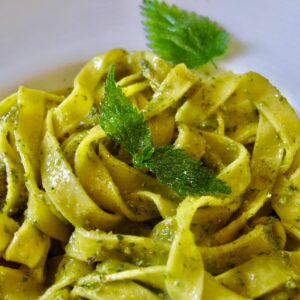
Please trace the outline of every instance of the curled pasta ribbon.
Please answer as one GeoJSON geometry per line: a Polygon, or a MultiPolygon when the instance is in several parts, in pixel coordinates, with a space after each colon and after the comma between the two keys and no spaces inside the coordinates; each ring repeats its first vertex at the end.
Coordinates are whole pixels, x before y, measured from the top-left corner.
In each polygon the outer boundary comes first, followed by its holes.
{"type": "Polygon", "coordinates": [[[74,88],[71,93],[55,110],[53,114],[53,125],[55,134],[59,139],[68,133],[69,134],[73,132],[91,108],[94,102],[94,92],[101,79],[111,64],[117,62],[126,56],[127,52],[122,49],[114,49],[101,56],[97,56],[87,63],[74,80],[74,88]]]}
{"type": "Polygon", "coordinates": [[[240,81],[240,77],[230,72],[220,74],[202,82],[199,87],[189,98],[178,110],[176,114],[176,121],[185,123],[192,126],[198,127],[201,123],[203,121],[216,112],[221,105],[225,103],[228,98],[234,93],[240,81]]]}
{"type": "Polygon", "coordinates": [[[15,232],[19,229],[19,224],[5,214],[1,212],[0,215],[0,221],[1,235],[0,248],[0,252],[2,255],[4,251],[7,247],[11,241],[15,232]]]}
{"type": "Polygon", "coordinates": [[[244,226],[247,220],[254,216],[257,212],[271,196],[271,191],[278,174],[283,156],[283,148],[281,140],[273,127],[263,115],[260,115],[260,119],[256,139],[252,156],[250,163],[252,174],[251,182],[244,197],[245,197],[243,204],[238,213],[237,217],[228,225],[220,230],[214,237],[214,243],[223,243],[228,241],[237,235],[239,230],[244,226]]]}
{"type": "Polygon", "coordinates": [[[268,253],[274,251],[272,250],[284,249],[286,238],[285,231],[280,222],[272,219],[271,219],[265,224],[260,224],[254,227],[252,230],[229,243],[218,246],[210,247],[201,247],[201,251],[205,266],[205,269],[214,275],[219,274],[234,266],[242,263],[261,253],[268,253]]]}
{"type": "Polygon", "coordinates": [[[176,216],[177,228],[171,247],[166,268],[167,274],[166,284],[168,293],[173,299],[182,299],[186,298],[191,299],[201,299],[202,297],[204,278],[204,269],[202,257],[200,252],[194,241],[193,235],[189,228],[194,214],[198,208],[204,205],[211,205],[215,204],[219,205],[221,203],[217,199],[210,197],[203,197],[196,199],[189,197],[182,202],[178,208],[176,216]],[[189,250],[189,254],[186,256],[186,246],[189,250]]]}
{"type": "Polygon", "coordinates": [[[71,232],[71,228],[57,216],[57,211],[52,212],[54,208],[48,206],[46,202],[46,195],[39,187],[41,183],[40,170],[40,164],[38,159],[35,159],[40,156],[41,138],[43,133],[45,109],[45,105],[46,99],[45,94],[39,91],[32,90],[21,87],[18,94],[18,103],[19,107],[16,123],[15,138],[16,136],[16,146],[20,155],[25,172],[26,182],[25,182],[28,192],[28,207],[26,215],[36,227],[46,234],[52,237],[66,242],[71,232]]]}
{"type": "Polygon", "coordinates": [[[251,179],[251,175],[249,165],[249,155],[246,149],[240,144],[224,136],[214,133],[207,132],[190,127],[184,124],[178,124],[179,134],[176,142],[177,146],[181,147],[194,156],[201,154],[201,156],[208,164],[215,165],[217,160],[219,161],[218,165],[220,169],[218,177],[226,182],[232,189],[231,194],[220,202],[220,206],[214,207],[202,207],[196,212],[192,222],[197,241],[199,243],[207,243],[204,230],[210,232],[216,230],[225,223],[234,211],[238,209],[241,204],[241,197],[247,188],[251,179]],[[189,149],[199,149],[200,153],[196,153],[189,149]],[[220,218],[224,223],[219,222],[220,218]],[[198,146],[200,143],[201,147],[198,146]]]}
{"type": "Polygon", "coordinates": [[[37,283],[35,280],[18,270],[3,266],[0,266],[0,288],[1,292],[0,294],[4,299],[4,297],[12,299],[24,299],[29,300],[34,299],[38,299],[39,295],[42,293],[44,288],[42,284],[37,283]],[[12,282],[14,286],[12,289],[12,282]]]}
{"type": "MultiPolygon", "coordinates": [[[[7,174],[6,179],[7,185],[6,191],[7,190],[5,198],[2,209],[5,214],[11,215],[15,214],[24,207],[26,199],[26,192],[24,184],[24,173],[18,152],[12,143],[15,141],[8,142],[10,141],[7,139],[12,139],[14,135],[13,130],[15,116],[15,112],[10,112],[6,117],[0,121],[0,156],[7,174]]],[[[3,184],[6,184],[4,181],[3,184]]]]}
{"type": "Polygon", "coordinates": [[[32,224],[30,220],[26,219],[23,223],[21,227],[15,232],[14,236],[6,250],[4,256],[5,260],[21,263],[31,268],[36,267],[41,260],[42,260],[46,252],[47,255],[50,245],[50,238],[46,235],[41,232],[32,224]],[[30,255],[34,249],[35,256],[30,255]]]}
{"type": "Polygon", "coordinates": [[[298,231],[300,230],[299,219],[300,212],[298,203],[300,195],[300,174],[299,161],[300,151],[300,147],[292,165],[286,174],[281,176],[277,179],[276,183],[272,192],[272,199],[271,197],[272,206],[281,219],[287,231],[294,236],[299,240],[299,235],[298,231]]]}
{"type": "MultiPolygon", "coordinates": [[[[44,111],[44,98],[50,94],[31,90],[21,87],[18,92],[17,103],[18,108],[16,112],[14,134],[15,139],[13,142],[22,168],[22,172],[26,172],[20,179],[24,185],[24,176],[27,178],[26,185],[29,197],[36,197],[38,190],[37,184],[39,171],[38,162],[36,158],[39,154],[40,136],[43,125],[44,111]],[[32,119],[31,111],[35,112],[35,119],[32,119]],[[27,147],[30,143],[31,147],[27,147]]],[[[14,235],[6,249],[4,255],[4,259],[15,262],[22,263],[21,269],[40,282],[44,280],[44,267],[47,255],[50,245],[50,238],[36,227],[34,221],[28,217],[28,211],[32,212],[32,208],[36,207],[34,202],[28,209],[23,224],[14,233],[14,235]],[[36,256],[31,256],[32,250],[36,256]]],[[[48,207],[45,206],[44,216],[54,216],[49,211],[48,207]]],[[[8,192],[11,188],[8,183],[8,192]]]]}
{"type": "Polygon", "coordinates": [[[87,231],[83,229],[76,229],[72,235],[70,242],[66,247],[66,253],[71,257],[84,261],[102,261],[106,259],[112,258],[124,260],[126,261],[126,258],[130,258],[130,260],[135,262],[139,265],[164,264],[167,258],[167,254],[169,250],[169,245],[163,242],[157,241],[150,238],[128,235],[109,234],[99,231],[87,231]]]}
{"type": "Polygon", "coordinates": [[[97,206],[82,187],[72,170],[71,167],[65,159],[59,144],[54,134],[54,131],[52,123],[52,117],[53,111],[49,111],[47,116],[46,125],[46,130],[42,145],[41,170],[42,181],[46,192],[49,196],[50,200],[59,212],[75,227],[98,228],[106,229],[110,228],[122,219],[120,215],[107,213],[97,206]]]}
{"type": "Polygon", "coordinates": [[[82,140],[77,149],[75,155],[75,173],[78,177],[82,185],[95,202],[101,207],[107,211],[116,212],[134,221],[143,221],[158,216],[158,212],[155,206],[151,207],[151,201],[155,204],[163,214],[168,214],[168,211],[173,210],[176,204],[163,198],[158,194],[138,190],[129,194],[124,192],[120,183],[113,179],[106,166],[110,164],[110,160],[114,160],[113,165],[118,171],[118,176],[122,176],[122,165],[126,179],[123,179],[125,185],[128,183],[128,177],[132,173],[145,179],[139,188],[144,188],[144,182],[150,181],[156,184],[154,180],[134,169],[129,167],[120,161],[112,157],[104,147],[100,145],[100,152],[103,156],[100,159],[91,145],[92,141],[98,140],[106,136],[100,127],[98,126],[91,130],[89,134],[82,140]],[[127,200],[124,201],[122,197],[127,200]],[[131,201],[131,207],[129,206],[131,201]]]}
{"type": "Polygon", "coordinates": [[[240,294],[246,297],[253,298],[259,297],[279,287],[290,280],[299,280],[299,274],[297,270],[297,266],[293,263],[293,259],[299,259],[299,252],[292,253],[277,251],[267,255],[259,255],[241,265],[234,268],[218,276],[217,280],[221,283],[240,294]],[[256,280],[259,280],[260,284],[256,285],[256,280]]]}
{"type": "Polygon", "coordinates": [[[148,119],[158,114],[178,101],[183,95],[187,91],[191,88],[193,84],[197,81],[197,77],[189,70],[188,70],[184,64],[179,64],[170,70],[170,71],[153,96],[153,97],[147,106],[145,107],[144,111],[145,118],[148,119]]]}
{"type": "Polygon", "coordinates": [[[64,256],[59,263],[52,286],[45,291],[43,295],[39,298],[40,300],[55,299],[58,297],[62,297],[63,294],[69,297],[69,293],[68,286],[73,283],[79,278],[91,272],[92,270],[92,265],[79,261],[75,259],[64,256]]]}
{"type": "MultiPolygon", "coordinates": [[[[217,284],[211,276],[205,272],[202,264],[199,265],[193,258],[190,262],[190,255],[186,255],[185,249],[172,245],[176,252],[174,255],[169,254],[167,265],[162,265],[166,260],[168,245],[160,242],[144,238],[138,238],[133,236],[117,235],[110,235],[102,233],[93,232],[87,232],[82,230],[75,233],[72,238],[72,243],[68,245],[67,250],[68,255],[84,261],[103,261],[105,262],[97,266],[96,271],[80,279],[72,291],[73,295],[88,297],[92,295],[107,297],[114,291],[121,292],[127,286],[128,280],[135,280],[140,281],[147,285],[160,289],[170,295],[173,292],[169,289],[176,289],[176,294],[173,298],[193,295],[194,298],[201,299],[201,290],[203,289],[203,298],[208,299],[212,292],[211,287],[215,288],[214,292],[216,297],[221,297],[226,294],[234,299],[246,299],[233,293],[217,284]],[[191,295],[190,289],[184,289],[191,280],[190,276],[196,280],[200,277],[202,284],[192,286],[197,286],[197,291],[193,290],[191,295]],[[193,274],[188,273],[189,267],[183,274],[179,266],[184,266],[188,267],[188,262],[193,263],[193,274]],[[129,259],[134,261],[139,265],[145,265],[145,267],[138,267],[125,261],[129,259]],[[178,265],[178,256],[184,261],[178,265]],[[113,284],[110,282],[121,281],[123,283],[113,284]],[[85,251],[80,245],[86,245],[85,251]],[[165,260],[159,260],[159,257],[165,257],[165,260]],[[207,286],[203,284],[203,280],[207,281],[207,286]],[[186,279],[180,278],[185,275],[186,279]],[[116,274],[113,270],[118,270],[116,274]],[[180,281],[180,285],[175,283],[180,281]],[[197,273],[197,277],[193,276],[197,273]]],[[[177,219],[184,223],[192,220],[193,212],[184,210],[190,206],[191,202],[195,203],[194,212],[200,205],[220,205],[219,201],[214,198],[205,198],[198,201],[195,199],[188,199],[180,205],[184,211],[184,215],[177,214],[177,219]],[[189,213],[189,219],[186,214],[189,213]]],[[[201,250],[194,243],[192,235],[188,242],[189,250],[194,245],[193,253],[201,259],[201,250]]],[[[140,287],[135,286],[131,287],[133,295],[139,295],[140,291],[140,287]]],[[[187,233],[188,223],[183,228],[182,235],[187,233]]],[[[180,236],[179,241],[183,241],[180,236]]],[[[174,243],[179,242],[174,239],[174,243]]]]}
{"type": "Polygon", "coordinates": [[[245,75],[248,81],[248,86],[249,98],[256,107],[259,112],[265,116],[279,136],[282,141],[285,150],[285,154],[280,168],[280,172],[283,173],[289,168],[300,145],[300,139],[299,134],[300,126],[298,117],[285,98],[281,95],[279,91],[269,83],[267,79],[256,73],[250,72],[245,75]]]}
{"type": "MultiPolygon", "coordinates": [[[[139,282],[144,283],[142,284],[162,291],[161,295],[167,295],[167,291],[165,283],[165,266],[138,267],[132,264],[116,260],[107,260],[103,263],[97,265],[96,270],[90,274],[81,278],[76,284],[71,293],[72,296],[80,296],[89,298],[95,295],[109,298],[117,289],[117,293],[123,294],[126,293],[126,283],[134,281],[136,283],[134,287],[130,289],[132,297],[139,297],[141,287],[136,284],[139,282]],[[122,285],[114,285],[113,282],[122,282],[122,285]]],[[[227,298],[237,300],[247,299],[242,297],[226,288],[217,282],[209,273],[205,272],[204,281],[204,288],[202,298],[206,300],[214,298],[215,300],[227,298]]],[[[154,297],[152,293],[148,291],[146,292],[143,286],[142,292],[148,296],[154,297]]]]}

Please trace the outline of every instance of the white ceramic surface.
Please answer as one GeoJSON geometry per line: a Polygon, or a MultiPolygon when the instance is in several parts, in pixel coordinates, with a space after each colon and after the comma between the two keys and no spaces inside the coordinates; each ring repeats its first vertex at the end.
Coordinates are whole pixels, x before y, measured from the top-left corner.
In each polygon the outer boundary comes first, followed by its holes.
{"type": "MultiPolygon", "coordinates": [[[[51,89],[58,89],[69,85],[82,63],[98,53],[105,51],[113,47],[123,47],[129,50],[146,49],[146,42],[142,28],[139,7],[142,0],[0,0],[0,94],[1,98],[14,90],[19,84],[25,84],[31,87],[51,89]]],[[[167,2],[172,3],[207,16],[224,26],[232,37],[231,49],[227,56],[219,62],[220,66],[239,72],[253,70],[261,73],[270,79],[272,83],[276,85],[300,113],[300,4],[298,0],[173,0],[167,2]]]]}

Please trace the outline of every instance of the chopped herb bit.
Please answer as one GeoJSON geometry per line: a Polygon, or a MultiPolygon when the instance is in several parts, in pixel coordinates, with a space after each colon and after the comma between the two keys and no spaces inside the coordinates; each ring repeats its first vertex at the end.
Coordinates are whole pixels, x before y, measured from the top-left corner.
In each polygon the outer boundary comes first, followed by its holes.
{"type": "Polygon", "coordinates": [[[104,274],[99,274],[99,279],[102,283],[103,282],[106,280],[106,275],[104,274]]]}
{"type": "Polygon", "coordinates": [[[163,2],[155,0],[144,0],[140,10],[145,19],[143,23],[149,43],[148,46],[152,48],[161,57],[174,63],[184,63],[190,68],[195,68],[210,61],[216,56],[224,54],[228,46],[228,35],[226,31],[220,27],[214,22],[210,21],[207,17],[200,16],[193,12],[191,13],[181,9],[174,5],[170,6],[163,2]]]}
{"type": "Polygon", "coordinates": [[[120,234],[117,234],[117,238],[120,242],[121,241],[125,238],[120,234]]]}
{"type": "Polygon", "coordinates": [[[296,186],[292,185],[290,185],[289,188],[292,192],[293,190],[293,192],[298,190],[296,186]]]}

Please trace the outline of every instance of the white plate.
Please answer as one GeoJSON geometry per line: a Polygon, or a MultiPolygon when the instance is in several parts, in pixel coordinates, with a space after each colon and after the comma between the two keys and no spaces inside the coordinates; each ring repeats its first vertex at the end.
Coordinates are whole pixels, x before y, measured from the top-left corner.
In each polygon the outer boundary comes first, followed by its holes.
{"type": "MultiPolygon", "coordinates": [[[[0,94],[1,98],[16,89],[17,85],[24,84],[37,88],[57,89],[70,85],[72,79],[84,61],[99,53],[114,47],[122,47],[130,50],[146,48],[146,42],[142,28],[139,7],[141,0],[51,0],[46,1],[36,0],[0,0],[0,94]]],[[[282,92],[300,113],[300,78],[299,74],[300,66],[300,17],[299,0],[221,0],[174,0],[169,2],[210,17],[226,28],[233,40],[230,53],[220,62],[221,66],[239,72],[254,70],[268,77],[282,92]]]]}

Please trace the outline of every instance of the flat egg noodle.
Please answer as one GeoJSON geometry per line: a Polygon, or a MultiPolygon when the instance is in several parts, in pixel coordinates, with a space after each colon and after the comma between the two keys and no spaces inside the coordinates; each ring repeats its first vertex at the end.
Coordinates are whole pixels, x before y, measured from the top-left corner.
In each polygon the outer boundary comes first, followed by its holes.
{"type": "MultiPolygon", "coordinates": [[[[91,272],[93,268],[92,266],[86,263],[67,256],[64,256],[60,262],[57,269],[54,280],[53,284],[47,289],[39,299],[40,300],[56,299],[57,295],[67,287],[74,282],[79,278],[91,272]]],[[[65,290],[64,294],[66,293],[69,295],[65,290]]]]}
{"type": "MultiPolygon", "coordinates": [[[[79,279],[75,287],[72,291],[72,295],[77,295],[78,288],[82,292],[83,289],[91,289],[99,287],[102,284],[113,281],[130,280],[134,280],[137,282],[141,282],[146,285],[160,290],[166,295],[167,292],[165,284],[165,266],[159,266],[161,265],[146,267],[138,267],[132,264],[116,260],[106,260],[105,262],[98,264],[95,271],[79,279]]],[[[226,288],[217,282],[209,273],[205,272],[204,281],[203,299],[208,300],[212,297],[217,300],[226,299],[226,297],[233,300],[241,300],[246,298],[242,297],[226,288]]]]}
{"type": "Polygon", "coordinates": [[[1,212],[0,213],[0,225],[1,231],[0,250],[0,255],[2,256],[4,251],[7,247],[11,241],[15,232],[19,229],[19,224],[11,218],[6,215],[5,213],[1,212]]]}
{"type": "Polygon", "coordinates": [[[189,228],[193,218],[193,215],[200,206],[220,206],[220,200],[213,197],[204,197],[206,196],[196,199],[192,197],[187,197],[180,205],[176,215],[177,229],[171,248],[166,269],[166,277],[165,282],[168,294],[171,295],[172,299],[208,299],[212,296],[216,299],[225,299],[222,297],[228,297],[231,299],[245,299],[223,287],[216,282],[210,274],[205,271],[202,260],[203,255],[210,255],[203,249],[197,247],[194,241],[193,235],[189,228]],[[198,280],[198,284],[194,283],[198,280]]]}
{"type": "Polygon", "coordinates": [[[146,268],[140,267],[138,268],[134,265],[117,260],[109,259],[102,263],[97,265],[96,270],[78,280],[72,291],[72,296],[76,296],[93,297],[90,295],[97,295],[97,297],[104,297],[101,299],[108,299],[116,295],[116,289],[118,294],[123,295],[129,295],[126,297],[141,297],[141,296],[152,299],[160,299],[144,287],[137,284],[137,281],[147,283],[156,288],[163,282],[163,275],[161,271],[163,266],[148,267],[146,268]],[[129,281],[130,285],[130,295],[126,289],[126,285],[129,281]],[[109,284],[113,282],[119,282],[119,284],[109,284]],[[135,280],[135,283],[132,281],[135,280]]]}
{"type": "Polygon", "coordinates": [[[182,97],[185,92],[191,88],[193,84],[197,81],[197,77],[183,64],[179,64],[170,70],[170,71],[155,93],[154,93],[153,97],[149,103],[144,109],[144,115],[146,119],[148,119],[158,114],[170,106],[174,104],[182,97]]]}
{"type": "MultiPolygon", "coordinates": [[[[189,146],[194,149],[197,144],[202,143],[203,138],[205,141],[204,152],[214,151],[219,156],[222,161],[223,169],[219,172],[218,177],[227,183],[231,188],[231,194],[224,199],[222,205],[220,206],[210,208],[209,206],[198,210],[195,214],[193,221],[194,231],[198,231],[196,239],[197,237],[198,242],[205,237],[207,230],[210,234],[223,224],[217,221],[222,219],[224,223],[241,204],[241,197],[247,188],[251,179],[251,175],[249,165],[249,155],[245,148],[240,144],[224,136],[214,133],[202,131],[194,128],[190,128],[186,125],[178,125],[181,129],[183,137],[178,138],[183,139],[190,140],[189,146]],[[188,135],[188,138],[184,138],[184,135],[188,135]]],[[[214,164],[210,157],[206,158],[208,163],[214,164]]]]}
{"type": "Polygon", "coordinates": [[[74,80],[74,88],[71,94],[54,110],[53,121],[54,131],[58,139],[68,133],[69,134],[73,132],[83,118],[91,108],[94,102],[94,92],[101,78],[105,73],[110,65],[122,58],[126,55],[126,51],[119,49],[114,49],[101,56],[97,56],[87,63],[74,80]]]}
{"type": "Polygon", "coordinates": [[[281,181],[278,181],[278,186],[277,184],[273,191],[275,196],[272,199],[272,204],[275,210],[282,220],[284,222],[288,223],[293,226],[299,230],[300,229],[299,222],[299,214],[300,212],[298,207],[299,199],[300,194],[299,193],[300,188],[299,184],[300,180],[300,168],[288,178],[281,178],[281,181]]]}
{"type": "Polygon", "coordinates": [[[285,245],[286,238],[284,229],[280,222],[272,219],[270,219],[266,225],[260,224],[256,226],[250,231],[247,233],[242,235],[230,243],[209,247],[201,247],[201,252],[205,265],[205,269],[212,274],[215,275],[219,274],[254,257],[263,253],[269,253],[274,250],[283,249],[285,245]]]}
{"type": "Polygon", "coordinates": [[[28,276],[24,275],[21,271],[4,266],[0,266],[0,297],[3,299],[10,299],[15,300],[19,299],[30,300],[37,299],[41,293],[43,291],[44,287],[28,276]]]}
{"type": "Polygon", "coordinates": [[[7,261],[12,261],[24,264],[30,268],[36,267],[43,257],[48,251],[50,246],[50,238],[37,229],[32,223],[29,219],[25,219],[21,226],[15,234],[11,242],[7,248],[5,252],[4,257],[7,261]],[[35,252],[35,256],[31,255],[33,248],[35,252]]]}
{"type": "Polygon", "coordinates": [[[46,131],[42,142],[41,173],[43,186],[51,201],[60,213],[75,227],[98,228],[110,228],[122,219],[120,215],[107,213],[95,204],[82,187],[72,170],[71,167],[65,159],[59,144],[54,134],[54,131],[52,123],[52,117],[53,111],[49,111],[46,120],[46,131]]]}
{"type": "MultiPolygon", "coordinates": [[[[142,210],[138,211],[138,205],[131,210],[123,200],[117,185],[114,182],[105,166],[105,158],[101,159],[98,157],[91,145],[93,141],[103,138],[106,136],[102,129],[98,126],[90,130],[92,131],[82,140],[77,149],[75,155],[75,173],[78,177],[82,185],[92,198],[99,206],[108,211],[116,212],[127,217],[129,219],[135,221],[143,221],[157,216],[157,212],[152,210],[142,210]]],[[[131,194],[131,197],[135,195],[141,199],[144,197],[144,193],[131,194]]],[[[166,203],[165,208],[168,202],[163,200],[159,195],[155,198],[160,197],[158,203],[166,203]]],[[[114,166],[117,168],[121,161],[114,166]]],[[[123,174],[127,177],[129,175],[123,174]]],[[[138,204],[141,204],[137,201],[138,204]]]]}
{"type": "Polygon", "coordinates": [[[13,215],[19,212],[24,206],[26,199],[26,192],[24,182],[24,171],[20,159],[19,155],[14,145],[14,141],[11,140],[14,134],[13,130],[14,124],[15,114],[15,110],[11,111],[0,120],[0,156],[5,166],[6,172],[7,191],[6,195],[2,209],[3,212],[9,215],[13,215]],[[8,140],[9,137],[11,141],[8,140]]]}
{"type": "Polygon", "coordinates": [[[110,282],[103,285],[98,285],[92,288],[88,286],[86,287],[77,286],[72,290],[71,295],[77,297],[75,296],[83,297],[87,299],[98,299],[109,300],[114,298],[119,299],[123,298],[130,300],[140,299],[151,300],[160,300],[161,298],[160,296],[146,288],[138,284],[133,281],[129,281],[123,280],[125,281],[120,281],[110,282]]]}
{"type": "Polygon", "coordinates": [[[216,280],[245,297],[254,298],[259,297],[281,286],[289,280],[299,280],[299,272],[296,265],[292,264],[291,258],[295,256],[299,257],[299,252],[295,253],[289,253],[282,251],[276,251],[268,255],[259,255],[241,265],[234,268],[218,276],[216,280]],[[257,285],[257,279],[261,283],[257,285]]]}
{"type": "Polygon", "coordinates": [[[294,156],[300,145],[300,134],[299,136],[300,126],[299,119],[295,112],[278,90],[269,83],[267,79],[258,74],[253,72],[250,72],[245,75],[248,80],[248,91],[250,95],[250,99],[256,107],[260,113],[264,115],[272,125],[282,140],[285,151],[282,164],[280,168],[280,172],[283,173],[289,168],[292,163],[294,156]]]}
{"type": "Polygon", "coordinates": [[[243,144],[247,144],[255,142],[256,135],[259,116],[255,106],[249,98],[248,87],[248,81],[246,77],[242,75],[239,80],[239,83],[235,90],[227,100],[224,104],[219,107],[219,110],[222,115],[224,119],[226,135],[231,138],[243,144]]]}
{"type": "Polygon", "coordinates": [[[76,228],[72,235],[70,241],[66,247],[66,252],[68,256],[84,261],[102,261],[111,258],[122,260],[129,262],[134,262],[139,265],[146,265],[164,264],[166,261],[170,245],[163,242],[154,240],[150,238],[130,235],[123,235],[107,233],[99,231],[88,231],[80,228],[76,228]]]}
{"type": "Polygon", "coordinates": [[[130,62],[131,72],[134,73],[138,72],[145,78],[149,81],[149,83],[153,90],[157,90],[171,69],[172,65],[166,61],[162,59],[151,51],[145,51],[141,52],[130,52],[129,54],[128,61],[130,62]]]}
{"type": "MultiPolygon", "coordinates": [[[[171,247],[166,268],[166,285],[168,293],[172,299],[191,299],[196,300],[202,298],[204,275],[205,271],[201,254],[194,241],[194,238],[190,228],[193,216],[196,211],[200,206],[212,204],[213,205],[218,201],[213,198],[203,197],[195,199],[188,197],[179,205],[176,216],[177,229],[171,247]],[[189,254],[186,256],[186,249],[188,248],[189,254]]],[[[221,203],[217,203],[218,206],[221,203]]]]}
{"type": "Polygon", "coordinates": [[[198,127],[202,121],[206,119],[218,110],[218,109],[232,94],[236,89],[240,81],[240,77],[230,72],[224,73],[214,76],[210,79],[204,81],[200,83],[199,89],[194,92],[190,97],[178,110],[176,114],[176,122],[182,122],[187,124],[191,126],[198,127]]]}
{"type": "Polygon", "coordinates": [[[170,108],[168,108],[159,114],[153,117],[147,122],[151,132],[151,140],[154,146],[157,147],[168,145],[170,144],[174,135],[175,127],[175,116],[174,109],[170,108]],[[164,124],[163,128],[160,124],[164,124]]]}
{"type": "Polygon", "coordinates": [[[161,184],[151,176],[147,175],[123,162],[114,157],[105,147],[101,142],[99,145],[99,153],[102,158],[103,162],[120,191],[121,195],[125,196],[137,191],[142,190],[147,190],[156,193],[160,194],[167,199],[177,201],[180,199],[179,196],[166,186],[161,184]]]}
{"type": "Polygon", "coordinates": [[[16,93],[13,94],[7,97],[0,102],[0,115],[1,117],[7,114],[17,102],[18,94],[16,93]]]}
{"type": "Polygon", "coordinates": [[[40,155],[41,138],[43,133],[44,120],[45,110],[44,112],[45,100],[45,95],[38,91],[27,89],[23,87],[19,88],[18,104],[19,108],[16,123],[16,128],[15,132],[17,148],[20,155],[25,172],[26,179],[25,183],[29,194],[28,197],[28,208],[26,215],[36,227],[46,234],[52,237],[63,241],[67,241],[71,231],[71,228],[64,222],[59,219],[51,210],[47,204],[45,199],[45,195],[43,191],[39,189],[40,181],[40,169],[39,160],[35,159],[40,155]]]}
{"type": "Polygon", "coordinates": [[[219,231],[214,237],[214,243],[220,244],[230,240],[237,235],[238,231],[245,225],[246,221],[256,214],[256,213],[270,197],[270,193],[279,171],[283,155],[283,149],[281,140],[276,133],[276,132],[272,125],[267,121],[263,115],[261,115],[255,144],[250,164],[252,175],[252,179],[245,196],[243,204],[238,213],[241,214],[228,225],[219,231]]]}

